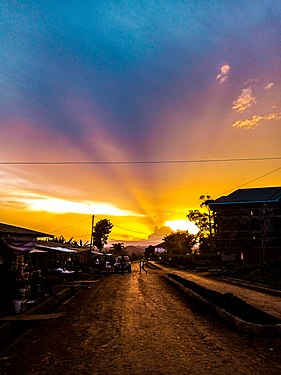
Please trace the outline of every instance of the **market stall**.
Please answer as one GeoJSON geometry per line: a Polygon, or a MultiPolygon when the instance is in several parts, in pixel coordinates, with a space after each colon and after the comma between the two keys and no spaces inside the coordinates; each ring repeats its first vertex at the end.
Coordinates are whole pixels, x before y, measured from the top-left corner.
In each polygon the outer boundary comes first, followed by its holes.
{"type": "Polygon", "coordinates": [[[39,238],[53,237],[48,234],[6,224],[0,223],[0,297],[2,309],[7,309],[15,312],[19,312],[28,308],[28,303],[32,303],[40,292],[42,284],[42,277],[40,270],[30,264],[29,253],[35,248],[39,238]]]}

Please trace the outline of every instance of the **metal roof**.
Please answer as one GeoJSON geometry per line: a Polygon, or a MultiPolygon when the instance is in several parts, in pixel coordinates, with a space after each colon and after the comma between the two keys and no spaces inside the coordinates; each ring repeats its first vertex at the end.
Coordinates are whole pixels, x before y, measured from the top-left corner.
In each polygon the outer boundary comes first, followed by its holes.
{"type": "Polygon", "coordinates": [[[262,188],[257,188],[239,189],[235,191],[227,196],[223,196],[211,203],[211,205],[230,204],[257,203],[261,203],[276,202],[281,201],[281,187],[266,187],[262,188]]]}
{"type": "Polygon", "coordinates": [[[71,249],[66,247],[60,246],[48,246],[40,245],[36,245],[36,249],[40,250],[44,250],[48,251],[49,250],[53,250],[63,252],[73,253],[77,253],[79,251],[76,249],[71,249]]]}
{"type": "Polygon", "coordinates": [[[41,237],[53,237],[53,235],[28,229],[3,223],[0,223],[0,236],[4,235],[23,236],[41,237]]]}

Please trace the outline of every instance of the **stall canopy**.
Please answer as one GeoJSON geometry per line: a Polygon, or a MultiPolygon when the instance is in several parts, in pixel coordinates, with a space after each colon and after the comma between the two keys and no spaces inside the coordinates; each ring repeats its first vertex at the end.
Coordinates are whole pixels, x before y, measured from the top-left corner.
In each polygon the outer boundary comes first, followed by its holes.
{"type": "Polygon", "coordinates": [[[49,237],[53,237],[52,235],[32,230],[11,225],[2,223],[0,223],[0,249],[2,248],[10,250],[14,253],[22,254],[23,253],[29,252],[34,249],[38,242],[38,238],[49,237]]]}
{"type": "Polygon", "coordinates": [[[11,236],[9,237],[4,239],[4,243],[8,249],[12,250],[16,252],[28,252],[35,248],[35,247],[37,243],[37,238],[31,237],[23,237],[25,238],[18,236],[11,236]]]}
{"type": "Polygon", "coordinates": [[[97,255],[104,255],[104,253],[96,251],[91,251],[92,254],[97,255]]]}
{"type": "Polygon", "coordinates": [[[39,253],[47,253],[47,251],[36,249],[34,249],[29,252],[30,254],[39,253]]]}
{"type": "Polygon", "coordinates": [[[48,246],[42,245],[38,245],[37,244],[36,249],[41,250],[47,251],[51,250],[60,252],[73,253],[77,253],[78,251],[78,250],[66,248],[67,247],[55,246],[48,246]]]}

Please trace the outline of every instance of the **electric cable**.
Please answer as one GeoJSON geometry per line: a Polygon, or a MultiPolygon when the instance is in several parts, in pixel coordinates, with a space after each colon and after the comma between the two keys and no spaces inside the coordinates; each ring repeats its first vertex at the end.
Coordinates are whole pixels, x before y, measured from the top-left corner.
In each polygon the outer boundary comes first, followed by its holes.
{"type": "Polygon", "coordinates": [[[215,159],[199,159],[177,160],[158,160],[152,161],[153,160],[144,161],[146,160],[140,161],[0,161],[0,165],[117,165],[140,164],[173,164],[196,163],[205,163],[228,162],[233,162],[256,161],[260,161],[281,160],[281,155],[276,157],[266,157],[244,158],[237,158],[215,159]]]}
{"type": "MultiPolygon", "coordinates": [[[[249,184],[258,180],[271,174],[277,172],[275,171],[281,170],[281,167],[279,167],[258,177],[249,181],[234,188],[226,191],[220,194],[220,196],[228,193],[232,191],[236,190],[249,184]]],[[[219,197],[218,195],[215,199],[219,197]]]]}
{"type": "Polygon", "coordinates": [[[58,229],[53,231],[54,233],[59,232],[65,229],[70,228],[76,225],[88,220],[88,218],[87,218],[85,219],[84,219],[80,221],[74,223],[58,229]]]}
{"type": "MultiPolygon", "coordinates": [[[[232,191],[238,189],[267,176],[278,171],[279,170],[281,170],[281,166],[277,168],[272,170],[258,177],[240,185],[232,189],[230,189],[222,193],[218,196],[214,197],[216,199],[220,196],[232,191]]],[[[55,233],[59,232],[65,229],[70,228],[87,220],[89,219],[87,218],[80,221],[61,228],[53,231],[55,233]]],[[[112,224],[115,226],[114,227],[135,233],[147,235],[148,233],[137,231],[127,228],[119,226],[112,224]]],[[[130,223],[136,223],[134,222],[144,221],[148,220],[157,216],[162,216],[167,214],[158,214],[160,215],[156,215],[139,219],[136,221],[130,221],[130,223]]],[[[102,220],[99,216],[95,215],[94,216],[100,220],[102,220]]],[[[177,211],[171,211],[171,213],[175,212],[177,211]]],[[[235,159],[231,159],[232,162],[235,159]]],[[[86,235],[82,236],[85,237],[86,235]]],[[[264,160],[264,158],[261,159],[264,160]]],[[[241,159],[238,160],[241,161],[241,159]]],[[[255,159],[250,159],[253,160],[255,159]]]]}

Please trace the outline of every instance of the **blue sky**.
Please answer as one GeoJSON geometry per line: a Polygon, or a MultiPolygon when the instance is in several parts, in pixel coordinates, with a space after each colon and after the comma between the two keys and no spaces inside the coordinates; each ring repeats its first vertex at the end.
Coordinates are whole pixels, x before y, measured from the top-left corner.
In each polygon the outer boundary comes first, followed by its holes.
{"type": "MultiPolygon", "coordinates": [[[[280,156],[280,126],[281,10],[280,1],[124,1],[85,1],[6,1],[1,4],[0,40],[1,44],[0,69],[1,101],[0,116],[2,136],[0,140],[1,161],[86,161],[139,161],[266,157],[280,156]]],[[[215,169],[189,165],[184,171],[174,166],[154,167],[111,166],[74,169],[77,177],[73,183],[73,170],[43,167],[38,171],[31,167],[17,166],[3,166],[0,176],[3,182],[2,204],[8,201],[17,206],[21,197],[30,194],[47,197],[108,203],[141,215],[153,216],[162,212],[184,210],[196,204],[195,200],[208,187],[209,193],[215,195],[277,168],[278,161],[260,162],[257,168],[250,164],[235,164],[230,172],[229,165],[216,165],[215,169]],[[100,182],[94,194],[78,181],[89,174],[100,182]],[[159,206],[155,205],[155,197],[160,197],[159,206]]],[[[260,181],[260,185],[277,184],[280,173],[260,181]]],[[[151,219],[150,228],[156,224],[151,219]]]]}

